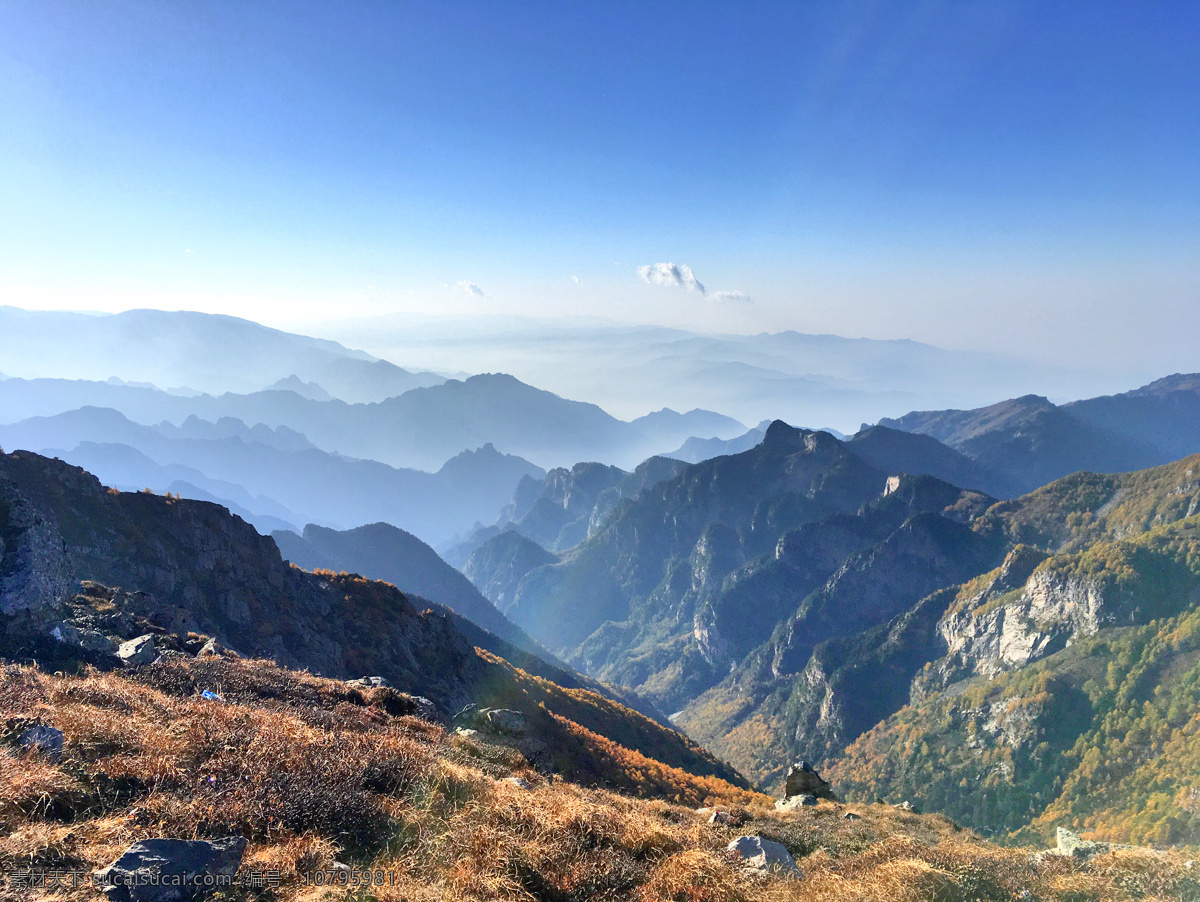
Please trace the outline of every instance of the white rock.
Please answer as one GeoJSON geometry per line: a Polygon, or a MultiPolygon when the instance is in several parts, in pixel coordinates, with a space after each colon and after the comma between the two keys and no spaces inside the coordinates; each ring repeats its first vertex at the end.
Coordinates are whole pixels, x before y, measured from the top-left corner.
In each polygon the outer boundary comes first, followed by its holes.
{"type": "Polygon", "coordinates": [[[128,666],[138,666],[152,663],[157,656],[153,634],[146,634],[121,644],[117,651],[117,656],[128,666]]]}
{"type": "Polygon", "coordinates": [[[741,856],[747,869],[762,873],[775,873],[799,876],[800,872],[793,858],[784,846],[776,842],[757,836],[742,836],[728,844],[726,851],[741,856]]]}

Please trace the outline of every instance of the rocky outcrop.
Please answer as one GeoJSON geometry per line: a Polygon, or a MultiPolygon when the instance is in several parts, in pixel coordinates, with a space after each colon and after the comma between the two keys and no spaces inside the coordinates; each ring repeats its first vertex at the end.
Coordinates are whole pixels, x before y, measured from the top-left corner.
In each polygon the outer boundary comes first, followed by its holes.
{"type": "Polygon", "coordinates": [[[62,600],[72,589],[71,567],[64,543],[53,517],[30,501],[0,468],[0,614],[9,615],[24,611],[42,611],[62,600]]]}
{"type": "Polygon", "coordinates": [[[876,626],[904,613],[924,596],[977,573],[992,553],[989,543],[963,525],[934,513],[921,513],[912,517],[883,541],[849,557],[822,588],[808,597],[772,640],[770,669],[775,680],[803,672],[816,645],[826,639],[850,635],[876,626]]]}
{"type": "Polygon", "coordinates": [[[1074,832],[1061,826],[1056,829],[1056,848],[1051,850],[1051,854],[1083,860],[1117,849],[1126,849],[1131,847],[1105,842],[1093,841],[1084,839],[1074,832]]]}
{"type": "Polygon", "coordinates": [[[509,709],[483,708],[478,711],[473,719],[476,728],[499,735],[520,736],[525,733],[527,725],[525,715],[518,711],[509,709]]]}
{"type": "Polygon", "coordinates": [[[785,797],[806,795],[833,800],[835,797],[830,783],[822,778],[818,772],[805,760],[792,765],[788,770],[785,781],[785,797]]]}
{"type": "Polygon", "coordinates": [[[985,590],[945,616],[938,628],[948,649],[945,658],[935,664],[933,673],[924,679],[921,692],[943,688],[956,681],[975,675],[990,677],[1024,667],[1106,627],[1137,622],[1139,614],[1109,597],[1097,582],[1047,567],[1034,570],[1023,584],[1017,581],[1037,554],[1019,547],[1010,553],[997,578],[985,590]],[[1017,556],[1026,558],[1023,562],[1013,562],[1017,556]]]}
{"type": "Polygon", "coordinates": [[[247,843],[242,836],[213,841],[191,841],[179,839],[147,839],[133,844],[112,864],[94,874],[96,883],[111,902],[193,902],[215,891],[231,887],[247,843]]]}
{"type": "Polygon", "coordinates": [[[818,802],[817,796],[805,793],[806,794],[793,795],[783,799],[776,800],[774,806],[777,811],[784,812],[792,811],[803,807],[816,806],[818,802]]]}

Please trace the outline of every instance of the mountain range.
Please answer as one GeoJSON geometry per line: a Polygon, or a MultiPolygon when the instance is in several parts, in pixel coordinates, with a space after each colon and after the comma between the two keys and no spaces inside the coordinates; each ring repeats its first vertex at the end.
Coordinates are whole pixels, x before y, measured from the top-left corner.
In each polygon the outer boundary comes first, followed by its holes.
{"type": "Polygon", "coordinates": [[[32,311],[3,305],[0,309],[0,355],[11,375],[35,378],[143,383],[186,394],[258,391],[294,375],[299,383],[317,383],[326,394],[351,402],[379,401],[418,387],[440,384],[445,378],[432,372],[413,372],[331,341],[293,334],[231,316],[143,309],[113,314],[92,314],[62,311],[32,311]],[[81,348],[95,349],[97,353],[78,353],[81,348]]]}
{"type": "Polygon", "coordinates": [[[1028,395],[979,409],[913,412],[897,419],[882,419],[880,425],[931,436],[964,454],[1008,486],[1010,493],[1021,494],[1078,470],[1114,472],[1144,468],[1173,461],[1200,448],[1200,374],[1174,375],[1125,393],[1054,405],[1042,396],[1028,395]]]}
{"type": "Polygon", "coordinates": [[[497,315],[424,317],[398,314],[359,320],[333,320],[322,325],[321,333],[382,357],[431,369],[505,372],[566,397],[588,400],[625,419],[665,405],[682,411],[698,407],[718,410],[749,424],[777,418],[811,427],[832,426],[849,434],[860,424],[913,408],[968,407],[1036,391],[1058,398],[1075,398],[1118,390],[1146,379],[1147,373],[1124,370],[1111,360],[1089,372],[1061,367],[1048,362],[966,350],[951,351],[911,340],[881,340],[795,332],[715,335],[659,326],[630,325],[596,317],[533,318],[497,315]]]}
{"type": "Polygon", "coordinates": [[[303,435],[286,427],[248,426],[232,417],[209,422],[190,417],[177,427],[166,421],[155,426],[138,425],[115,410],[86,407],[51,417],[37,417],[0,427],[0,445],[52,454],[94,472],[109,485],[132,490],[144,488],[223,503],[266,532],[314,521],[339,528],[380,521],[403,524],[430,543],[446,543],[471,529],[474,524],[492,519],[524,476],[542,476],[543,470],[518,457],[500,454],[491,444],[455,455],[434,473],[392,467],[375,461],[351,459],[315,448],[303,435]]]}
{"type": "Polygon", "coordinates": [[[486,374],[412,390],[380,402],[349,404],[340,400],[318,401],[286,389],[237,394],[181,396],[142,386],[53,379],[29,380],[10,378],[0,382],[0,409],[9,423],[38,416],[51,416],[87,406],[114,409],[140,424],[179,423],[193,416],[212,423],[228,417],[274,429],[283,426],[298,432],[322,450],[399,467],[434,470],[462,451],[492,444],[504,453],[519,456],[545,467],[589,458],[631,467],[665,448],[675,447],[694,434],[734,436],[745,432],[745,426],[727,417],[699,409],[682,414],[666,408],[628,422],[614,418],[595,405],[567,400],[502,374],[486,374]]]}
{"type": "Polygon", "coordinates": [[[1195,684],[1191,623],[1200,608],[1200,563],[1194,533],[1200,520],[1200,455],[1126,474],[1078,473],[1081,455],[1114,471],[1132,446],[1154,464],[1186,446],[1194,429],[1195,377],[1173,377],[1125,395],[1057,407],[1041,399],[1022,399],[978,411],[910,415],[895,422],[920,433],[875,425],[845,441],[773,422],[755,448],[693,464],[622,501],[573,548],[547,548],[514,523],[474,550],[463,569],[500,609],[577,668],[650,697],[690,734],[766,787],[777,786],[788,763],[801,757],[828,769],[845,793],[926,804],[978,828],[1021,836],[1038,834],[1067,814],[1108,837],[1167,842],[1194,841],[1200,830],[1184,791],[1194,767],[1189,688],[1195,684]],[[1150,707],[1141,745],[1120,738],[1136,698],[1150,707]],[[1125,741],[1123,764],[1098,767],[1090,750],[1125,741]],[[1069,473],[1030,493],[1017,495],[1021,481],[1063,469],[1069,473]],[[1101,771],[1124,788],[1103,790],[1105,805],[1090,798],[1101,771]],[[1024,441],[1029,455],[1006,458],[994,448],[1024,441]],[[1154,764],[1155,748],[1170,749],[1170,766],[1154,764]]]}

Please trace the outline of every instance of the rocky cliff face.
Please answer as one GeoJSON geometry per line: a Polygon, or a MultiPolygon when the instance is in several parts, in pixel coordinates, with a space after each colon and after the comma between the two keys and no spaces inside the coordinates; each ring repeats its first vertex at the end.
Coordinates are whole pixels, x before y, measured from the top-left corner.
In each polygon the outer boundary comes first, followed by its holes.
{"type": "Polygon", "coordinates": [[[551,552],[560,552],[575,546],[600,530],[622,501],[635,498],[649,488],[678,474],[686,466],[682,462],[662,457],[651,457],[630,473],[615,467],[593,462],[579,463],[570,468],[555,468],[540,479],[524,477],[494,526],[478,529],[466,541],[447,551],[447,559],[462,566],[473,553],[502,531],[517,532],[551,552]]]}
{"type": "Polygon", "coordinates": [[[10,479],[0,477],[0,554],[0,614],[10,615],[22,611],[37,611],[49,607],[66,595],[73,586],[65,547],[53,521],[22,496],[10,479]]]}

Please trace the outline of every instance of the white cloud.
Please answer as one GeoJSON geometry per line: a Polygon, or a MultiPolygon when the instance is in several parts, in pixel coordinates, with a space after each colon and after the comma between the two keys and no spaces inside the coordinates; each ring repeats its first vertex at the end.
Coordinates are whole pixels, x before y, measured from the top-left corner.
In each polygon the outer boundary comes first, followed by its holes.
{"type": "Polygon", "coordinates": [[[650,284],[679,287],[697,291],[703,295],[706,291],[704,286],[696,278],[690,266],[682,264],[678,265],[674,263],[658,263],[650,265],[645,265],[638,268],[638,274],[645,281],[650,284]]]}
{"type": "Polygon", "coordinates": [[[462,280],[456,283],[456,287],[460,290],[472,297],[480,298],[485,296],[485,292],[476,284],[470,281],[462,280]]]}
{"type": "Polygon", "coordinates": [[[717,290],[708,295],[710,301],[717,304],[749,304],[753,303],[753,298],[741,291],[737,290],[717,290]]]}
{"type": "Polygon", "coordinates": [[[580,278],[576,275],[572,275],[571,278],[572,282],[577,285],[581,284],[580,278]]]}
{"type": "Polygon", "coordinates": [[[638,274],[646,282],[650,284],[684,288],[690,291],[697,291],[714,304],[732,305],[753,303],[751,296],[739,290],[719,290],[709,293],[696,277],[690,266],[684,264],[666,263],[658,263],[638,267],[638,274]]]}

